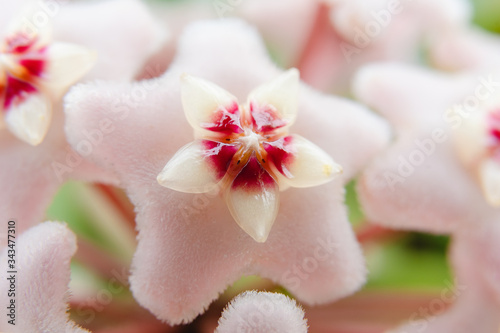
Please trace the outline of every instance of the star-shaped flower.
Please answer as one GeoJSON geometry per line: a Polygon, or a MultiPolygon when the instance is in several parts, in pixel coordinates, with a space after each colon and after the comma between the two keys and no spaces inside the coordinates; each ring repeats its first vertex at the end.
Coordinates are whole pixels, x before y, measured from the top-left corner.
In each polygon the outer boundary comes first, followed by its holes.
{"type": "Polygon", "coordinates": [[[460,332],[467,332],[476,318],[471,309],[480,309],[485,327],[498,327],[499,292],[496,278],[500,275],[500,259],[497,246],[500,242],[498,227],[500,219],[500,174],[499,143],[500,77],[497,73],[449,75],[401,65],[384,64],[369,66],[361,70],[355,80],[354,89],[358,98],[382,113],[397,128],[397,141],[364,171],[358,183],[359,198],[369,220],[391,227],[454,235],[454,242],[452,256],[458,279],[457,287],[465,283],[468,289],[447,314],[435,321],[426,332],[445,331],[456,331],[450,327],[460,328],[460,332]]]}
{"type": "Polygon", "coordinates": [[[16,22],[13,28],[0,43],[0,113],[2,117],[1,123],[5,123],[7,129],[19,139],[35,146],[41,143],[47,133],[52,117],[52,100],[57,100],[68,86],[75,82],[89,71],[95,61],[95,54],[89,50],[74,44],[55,42],[50,41],[50,32],[45,29],[37,31],[29,31],[26,24],[16,22]]]}
{"type": "Polygon", "coordinates": [[[297,70],[292,69],[274,80],[259,87],[250,93],[247,104],[243,106],[239,106],[236,98],[223,89],[205,80],[185,75],[182,78],[182,98],[184,111],[189,122],[194,128],[197,140],[181,148],[167,164],[158,177],[158,182],[162,185],[182,192],[193,193],[201,193],[210,192],[216,185],[223,191],[231,214],[242,229],[258,242],[265,242],[278,213],[279,205],[279,190],[289,186],[298,187],[309,187],[323,184],[330,181],[343,170],[320,148],[298,135],[288,135],[288,129],[295,121],[298,108],[299,75],[297,70]]]}
{"type": "Polygon", "coordinates": [[[494,168],[497,157],[497,111],[500,104],[500,77],[494,74],[474,75],[449,75],[402,65],[389,64],[368,66],[359,73],[355,80],[354,89],[358,98],[384,115],[397,129],[397,141],[364,172],[358,183],[360,199],[369,218],[378,223],[401,228],[444,233],[449,233],[482,221],[500,219],[500,212],[495,203],[498,193],[498,186],[490,186],[499,182],[494,168]]]}
{"type": "MultiPolygon", "coordinates": [[[[167,163],[183,145],[192,141],[193,128],[189,125],[214,127],[222,118],[207,118],[206,99],[189,99],[189,123],[185,118],[182,104],[180,79],[184,72],[201,77],[233,93],[236,98],[213,93],[216,86],[191,77],[184,77],[188,89],[199,89],[200,85],[213,92],[208,96],[222,96],[226,98],[211,101],[212,109],[220,107],[231,131],[245,131],[229,124],[229,120],[237,121],[235,99],[243,100],[257,87],[277,77],[286,81],[296,75],[293,70],[279,77],[280,72],[268,57],[263,43],[253,28],[237,20],[220,20],[193,24],[187,29],[180,42],[176,59],[164,76],[156,80],[128,85],[101,83],[75,86],[66,97],[67,133],[70,143],[75,146],[83,139],[82,132],[95,130],[102,119],[112,117],[119,109],[115,102],[117,97],[131,94],[144,86],[157,88],[145,92],[145,99],[128,110],[126,117],[117,122],[115,131],[107,135],[89,158],[117,175],[136,207],[139,244],[133,262],[131,287],[137,300],[162,320],[174,323],[191,321],[200,313],[230,284],[245,274],[259,274],[284,285],[302,301],[310,304],[332,301],[357,290],[364,281],[365,273],[362,254],[348,222],[343,201],[343,186],[388,141],[388,128],[382,120],[354,102],[320,94],[301,84],[297,118],[292,128],[293,132],[308,138],[336,160],[343,168],[343,176],[318,188],[298,189],[290,188],[280,194],[280,209],[266,243],[257,243],[238,227],[221,197],[212,193],[200,194],[181,193],[158,185],[157,178],[167,163]]],[[[216,182],[225,166],[208,168],[203,163],[199,168],[204,173],[191,173],[194,185],[216,182]]],[[[276,105],[295,105],[277,93],[266,97],[280,102],[276,105]]],[[[295,113],[280,109],[280,117],[290,122],[295,113]]],[[[262,173],[256,154],[248,165],[262,173]]],[[[185,154],[185,158],[201,161],[198,156],[185,154]]],[[[255,146],[255,136],[250,136],[248,144],[255,146]]],[[[191,171],[197,168],[197,164],[188,164],[191,171]]],[[[192,145],[203,148],[201,140],[192,145]]],[[[261,216],[264,212],[254,211],[254,215],[261,216]]],[[[232,155],[236,148],[227,148],[232,155]]],[[[263,93],[257,100],[265,101],[263,93]]],[[[288,96],[292,102],[297,96],[288,96]]],[[[185,190],[187,177],[183,176],[185,190]]]]}
{"type": "MultiPolygon", "coordinates": [[[[0,128],[0,158],[2,162],[0,208],[3,221],[14,218],[18,221],[18,232],[25,230],[42,218],[45,209],[59,186],[68,178],[105,182],[115,182],[114,176],[104,172],[92,164],[84,160],[82,156],[88,153],[88,146],[74,150],[67,145],[63,129],[62,96],[71,84],[88,72],[84,79],[101,79],[131,80],[162,41],[161,32],[144,5],[134,0],[110,0],[96,3],[51,3],[39,2],[25,9],[20,8],[28,1],[0,1],[0,41],[3,45],[0,51],[0,79],[1,119],[5,119],[4,128],[0,128]],[[21,18],[8,26],[13,17],[21,18]],[[48,21],[36,21],[41,17],[46,17],[48,21]],[[122,15],[115,15],[118,9],[122,15]]],[[[104,123],[99,133],[87,133],[91,140],[90,147],[98,143],[99,136],[112,128],[112,121],[104,123]]]]}

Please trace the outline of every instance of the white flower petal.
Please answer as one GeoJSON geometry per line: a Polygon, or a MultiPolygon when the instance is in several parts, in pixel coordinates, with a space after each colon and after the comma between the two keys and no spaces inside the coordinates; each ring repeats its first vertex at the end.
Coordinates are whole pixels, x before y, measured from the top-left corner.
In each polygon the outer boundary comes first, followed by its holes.
{"type": "Polygon", "coordinates": [[[278,116],[287,123],[288,127],[295,121],[298,110],[298,100],[300,79],[298,69],[292,68],[282,74],[273,80],[259,86],[250,93],[248,99],[248,104],[257,103],[257,105],[262,106],[271,105],[275,107],[278,112],[278,116]]]}
{"type": "Polygon", "coordinates": [[[483,191],[487,201],[493,206],[498,207],[500,206],[500,161],[491,159],[487,159],[480,165],[479,172],[480,179],[483,191]]]}
{"type": "Polygon", "coordinates": [[[93,66],[97,58],[97,54],[93,51],[81,46],[69,43],[61,43],[60,42],[51,44],[47,51],[48,59],[48,66],[47,70],[44,74],[45,86],[49,88],[55,99],[61,97],[69,87],[85,75],[93,66]]]}
{"type": "Polygon", "coordinates": [[[43,140],[47,132],[50,125],[52,114],[52,106],[46,96],[38,92],[34,93],[30,93],[19,103],[14,103],[6,110],[5,121],[7,128],[18,138],[34,146],[40,144],[43,140]]]}
{"type": "Polygon", "coordinates": [[[195,129],[203,128],[202,124],[209,124],[216,121],[217,111],[221,111],[225,113],[233,114],[238,109],[237,98],[222,88],[213,83],[203,79],[184,74],[181,76],[181,93],[183,108],[189,123],[195,129]]]}
{"type": "Polygon", "coordinates": [[[239,226],[249,235],[258,242],[265,242],[275,221],[279,208],[279,189],[278,185],[270,175],[260,166],[255,157],[251,157],[248,163],[235,179],[231,187],[226,194],[226,201],[229,209],[233,217],[239,226]]]}
{"type": "Polygon", "coordinates": [[[218,182],[225,175],[226,167],[230,161],[236,150],[235,146],[204,140],[196,140],[180,149],[170,160],[158,176],[157,180],[160,185],[182,192],[193,193],[203,193],[215,190],[218,182]]]}
{"type": "MultiPolygon", "coordinates": [[[[279,173],[285,177],[279,177],[285,184],[294,187],[311,187],[324,184],[332,180],[342,173],[342,167],[338,164],[324,151],[316,145],[302,137],[298,135],[292,135],[273,143],[266,148],[268,155],[268,159],[271,160],[279,173]],[[273,159],[273,155],[279,157],[273,159]]],[[[285,188],[281,187],[282,191],[285,188]]]]}
{"type": "Polygon", "coordinates": [[[469,118],[464,118],[461,125],[453,132],[453,143],[458,156],[467,168],[476,167],[478,161],[484,156],[488,141],[487,124],[487,120],[488,114],[482,110],[477,110],[479,111],[470,114],[469,118]]]}

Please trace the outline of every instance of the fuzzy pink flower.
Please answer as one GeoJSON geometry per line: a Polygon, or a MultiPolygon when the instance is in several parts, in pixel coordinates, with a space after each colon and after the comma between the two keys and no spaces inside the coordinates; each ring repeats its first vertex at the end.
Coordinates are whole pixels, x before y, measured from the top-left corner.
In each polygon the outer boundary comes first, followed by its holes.
{"type": "MultiPolygon", "coordinates": [[[[358,98],[382,113],[397,129],[397,138],[393,145],[367,168],[359,180],[358,191],[362,205],[368,218],[373,221],[391,227],[437,233],[451,233],[454,237],[452,256],[459,284],[465,284],[467,289],[448,313],[435,320],[428,320],[429,327],[425,332],[451,331],[464,332],[492,332],[491,327],[498,327],[499,296],[498,281],[500,274],[500,263],[498,254],[500,210],[500,131],[500,76],[496,73],[469,75],[448,75],[401,65],[386,64],[368,66],[359,73],[355,80],[354,89],[358,98]],[[484,319],[480,323],[491,330],[475,327],[476,315],[484,319]]],[[[419,328],[410,324],[400,331],[416,332],[419,328]]]]}
{"type": "Polygon", "coordinates": [[[500,216],[498,205],[499,191],[497,174],[495,170],[497,164],[496,133],[498,124],[496,120],[500,98],[500,81],[498,76],[493,74],[475,75],[449,75],[401,65],[390,64],[366,66],[355,79],[354,90],[358,98],[385,116],[397,130],[397,141],[366,170],[359,181],[360,199],[369,218],[376,222],[392,227],[443,233],[450,233],[462,228],[468,228],[479,221],[499,220],[500,216]]]}
{"type": "Polygon", "coordinates": [[[1,262],[6,264],[14,257],[13,269],[7,272],[4,268],[0,274],[0,298],[3,309],[9,306],[14,310],[6,309],[8,316],[0,320],[0,331],[12,333],[41,332],[60,332],[83,333],[88,331],[78,327],[68,318],[67,309],[68,287],[70,280],[70,261],[77,248],[75,235],[63,224],[55,222],[45,222],[30,229],[19,237],[17,233],[8,233],[13,242],[9,242],[10,246],[4,248],[1,254],[1,262]]]}
{"type": "Polygon", "coordinates": [[[282,294],[266,292],[247,291],[237,296],[228,304],[219,320],[219,325],[214,333],[250,332],[277,332],[300,333],[307,333],[307,320],[304,319],[304,311],[297,305],[295,301],[282,294]]]}
{"type": "MultiPolygon", "coordinates": [[[[193,126],[214,124],[223,118],[205,118],[208,104],[213,110],[226,108],[229,132],[240,131],[237,126],[229,126],[229,120],[237,122],[235,100],[243,100],[257,87],[279,76],[280,72],[268,57],[264,46],[254,29],[236,20],[221,20],[213,22],[200,22],[189,27],[181,39],[176,59],[166,74],[160,78],[128,85],[101,83],[82,85],[73,88],[66,98],[67,134],[73,147],[85,139],[81,132],[95,130],[103,119],[110,118],[120,111],[117,99],[136,95],[143,96],[116,124],[116,130],[107,135],[89,158],[117,175],[136,207],[139,244],[133,263],[131,287],[136,299],[160,319],[174,324],[192,321],[230,284],[245,274],[259,274],[284,285],[301,300],[310,304],[332,301],[356,291],[366,279],[363,257],[347,219],[343,199],[343,186],[388,140],[388,129],[385,123],[356,103],[315,92],[303,84],[299,85],[298,116],[290,131],[308,138],[343,166],[343,175],[321,187],[304,189],[289,189],[280,193],[280,208],[266,243],[258,243],[238,227],[221,197],[212,193],[192,194],[170,190],[158,184],[157,177],[179,149],[193,140],[193,126]],[[220,97],[211,100],[199,97],[185,101],[199,111],[200,118],[190,111],[187,122],[181,102],[181,76],[185,83],[194,80],[199,84],[186,86],[221,92],[219,86],[232,93],[231,99],[226,93],[208,95],[220,97]],[[182,74],[187,73],[204,79],[196,79],[182,74]]],[[[296,95],[274,95],[266,96],[268,107],[277,101],[276,121],[295,115],[281,108],[284,104],[296,109],[296,95]]],[[[184,156],[193,159],[193,164],[185,168],[186,173],[193,171],[193,181],[203,179],[211,183],[223,175],[224,164],[219,172],[194,172],[200,162],[199,155],[184,156]]],[[[255,135],[250,134],[246,141],[250,147],[255,147],[255,135]]],[[[261,175],[263,168],[260,160],[253,164],[259,172],[253,176],[261,175]]],[[[297,74],[293,71],[280,78],[292,78],[297,74]]],[[[244,212],[262,217],[263,211],[244,212]]],[[[179,173],[179,178],[185,186],[187,178],[179,173]]]]}
{"type": "Polygon", "coordinates": [[[2,161],[0,208],[2,220],[16,218],[19,233],[40,220],[46,207],[60,184],[68,178],[105,182],[115,182],[114,178],[81,158],[88,152],[81,149],[73,151],[66,142],[63,130],[64,119],[60,100],[70,85],[87,73],[84,79],[97,79],[131,80],[142,67],[145,61],[159,45],[162,33],[152,20],[144,5],[134,0],[119,1],[110,0],[97,3],[65,3],[41,1],[25,9],[21,8],[25,1],[2,1],[0,19],[0,84],[1,118],[5,127],[0,130],[0,157],[2,161]],[[7,26],[14,16],[19,18],[11,26],[7,26]],[[118,9],[122,15],[115,15],[118,9]]]}

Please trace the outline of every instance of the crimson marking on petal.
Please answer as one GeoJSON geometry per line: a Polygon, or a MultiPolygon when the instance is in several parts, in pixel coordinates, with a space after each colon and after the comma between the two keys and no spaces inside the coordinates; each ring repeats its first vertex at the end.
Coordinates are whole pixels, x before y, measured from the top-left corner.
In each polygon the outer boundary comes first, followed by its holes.
{"type": "Polygon", "coordinates": [[[29,83],[17,79],[10,76],[8,76],[7,80],[7,84],[5,96],[4,107],[4,111],[7,112],[8,108],[13,104],[18,104],[25,100],[28,94],[37,92],[37,90],[34,86],[29,83]]]}
{"type": "Polygon", "coordinates": [[[499,144],[500,142],[500,109],[494,111],[489,114],[488,124],[489,128],[489,132],[491,136],[495,139],[495,144],[499,144]]]}
{"type": "Polygon", "coordinates": [[[210,165],[215,169],[216,173],[217,180],[222,179],[226,173],[233,157],[238,150],[238,148],[236,145],[226,144],[218,142],[207,140],[202,140],[202,143],[205,150],[204,153],[204,157],[208,160],[210,165]]]}
{"type": "Polygon", "coordinates": [[[288,170],[291,163],[293,163],[295,157],[294,153],[293,144],[293,136],[287,136],[277,140],[273,142],[264,142],[263,146],[266,151],[268,155],[268,159],[272,162],[280,173],[287,177],[292,177],[288,170]]]}
{"type": "Polygon", "coordinates": [[[27,71],[32,75],[36,76],[41,77],[46,65],[46,61],[39,59],[24,59],[20,61],[20,65],[26,68],[27,71]]]}
{"type": "Polygon", "coordinates": [[[212,117],[211,122],[202,124],[202,128],[212,131],[227,134],[237,134],[244,133],[240,123],[240,113],[238,104],[235,103],[228,108],[217,110],[212,117]]]}
{"type": "Polygon", "coordinates": [[[287,122],[280,117],[277,111],[270,106],[260,106],[253,102],[250,102],[250,111],[252,119],[253,126],[256,132],[269,132],[283,127],[287,125],[287,122]]]}
{"type": "Polygon", "coordinates": [[[24,53],[28,50],[34,45],[38,38],[31,38],[25,34],[21,33],[18,33],[14,35],[9,37],[8,37],[6,42],[7,46],[7,53],[14,53],[19,54],[24,53]]]}
{"type": "Polygon", "coordinates": [[[250,191],[259,191],[265,187],[269,188],[273,187],[276,183],[269,173],[264,169],[257,159],[255,155],[252,155],[249,159],[248,163],[245,166],[234,180],[231,188],[238,188],[250,191]]]}

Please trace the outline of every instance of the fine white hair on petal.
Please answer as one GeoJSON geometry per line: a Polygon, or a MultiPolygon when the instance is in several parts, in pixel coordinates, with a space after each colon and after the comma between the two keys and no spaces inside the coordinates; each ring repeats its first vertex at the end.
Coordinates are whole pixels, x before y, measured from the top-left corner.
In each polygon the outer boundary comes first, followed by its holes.
{"type": "Polygon", "coordinates": [[[254,333],[266,332],[271,333],[285,332],[290,333],[304,333],[308,331],[307,321],[304,317],[304,311],[297,304],[294,300],[282,294],[267,292],[247,291],[234,298],[227,306],[223,312],[215,333],[233,333],[237,332],[254,333]]]}
{"type": "MultiPolygon", "coordinates": [[[[15,317],[8,316],[0,321],[0,331],[13,333],[44,332],[89,333],[85,329],[78,327],[75,323],[68,319],[67,309],[68,287],[70,280],[70,262],[77,249],[77,238],[65,224],[57,222],[44,222],[24,232],[19,238],[14,232],[9,231],[7,235],[16,236],[15,241],[16,257],[14,267],[9,269],[17,272],[17,274],[6,270],[0,271],[0,302],[5,305],[10,304],[15,298],[15,317]],[[15,296],[8,293],[13,282],[15,286],[15,296]],[[15,325],[10,324],[7,320],[14,320],[15,325]]],[[[0,254],[1,262],[7,264],[8,255],[12,255],[12,247],[5,247],[0,254]]],[[[8,222],[7,230],[15,230],[15,222],[8,222]]],[[[9,309],[8,315],[13,312],[9,309]]]]}

